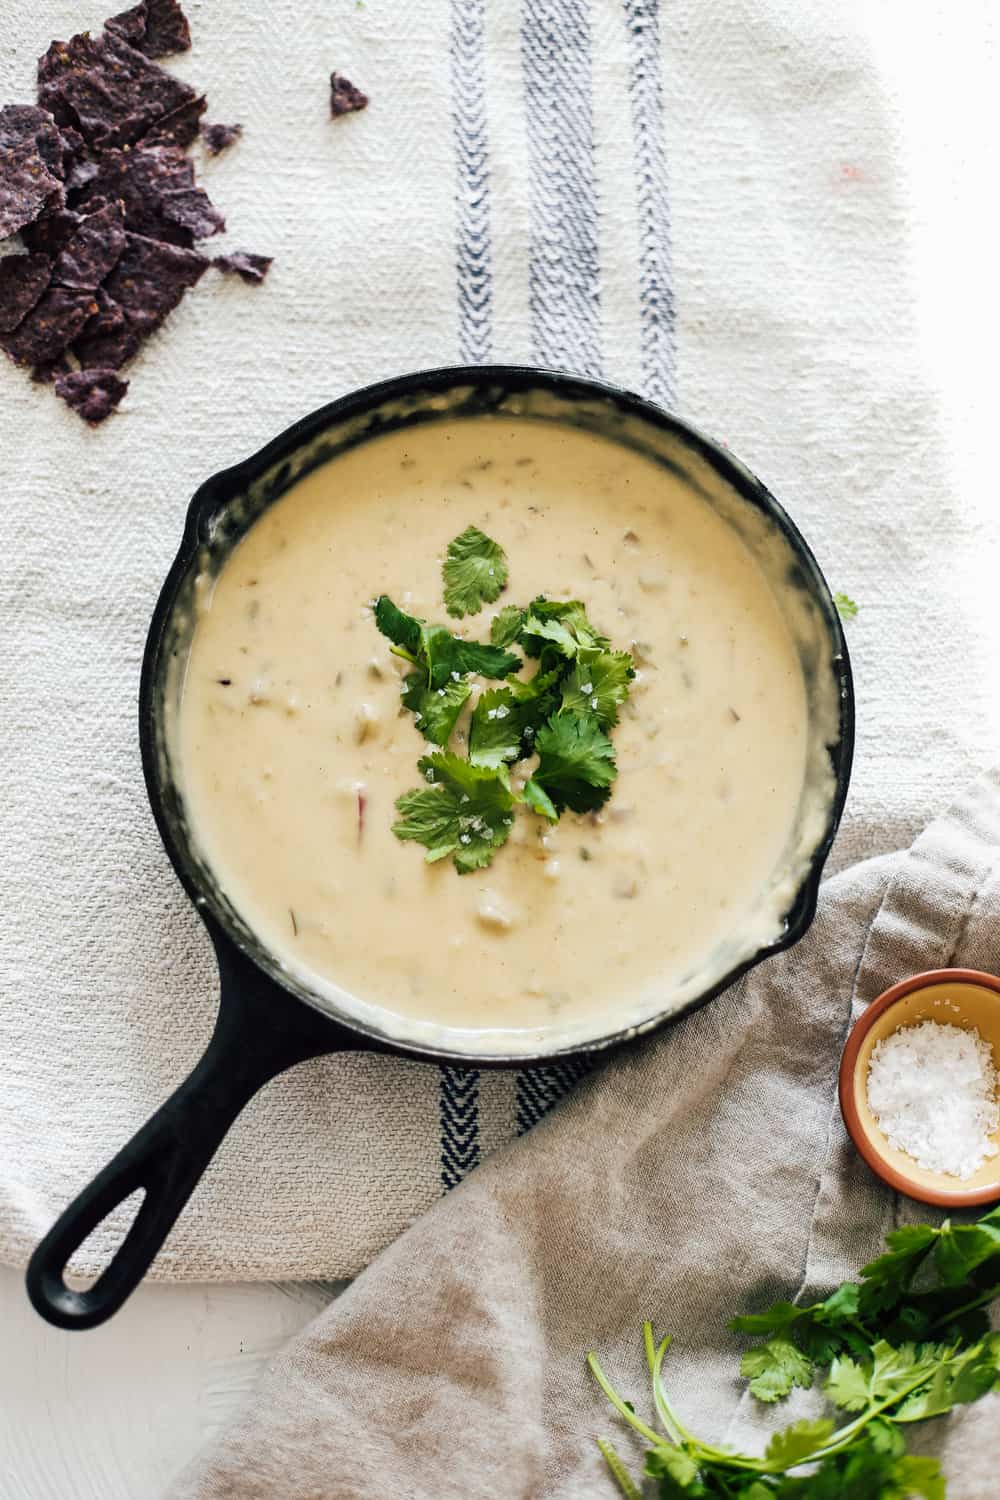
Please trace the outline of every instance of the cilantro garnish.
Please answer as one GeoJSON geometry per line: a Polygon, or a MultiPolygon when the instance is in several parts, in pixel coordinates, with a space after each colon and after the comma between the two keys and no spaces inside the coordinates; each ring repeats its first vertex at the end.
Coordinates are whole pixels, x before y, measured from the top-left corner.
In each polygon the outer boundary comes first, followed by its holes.
{"type": "Polygon", "coordinates": [[[443,568],[445,606],[449,615],[460,617],[478,612],[485,603],[493,603],[507,583],[508,573],[507,559],[502,548],[475,526],[471,525],[449,544],[443,568]]]}
{"type": "Polygon", "coordinates": [[[595,717],[560,712],[546,723],[535,738],[535,747],[539,757],[539,765],[533,776],[534,782],[544,790],[559,811],[568,808],[576,812],[594,811],[602,806],[610,794],[610,786],[617,773],[613,745],[595,717]]]}
{"type": "Polygon", "coordinates": [[[626,652],[612,652],[597,648],[581,648],[577,653],[573,669],[562,685],[562,710],[580,715],[593,714],[602,728],[606,729],[615,725],[618,719],[618,707],[627,699],[630,682],[635,675],[630,654],[626,652]]]}
{"type": "Polygon", "coordinates": [[[503,647],[508,645],[516,640],[520,632],[526,612],[517,605],[507,605],[500,610],[494,619],[491,626],[491,642],[495,645],[503,647]]]}
{"type": "Polygon", "coordinates": [[[538,596],[529,607],[522,623],[518,638],[527,654],[534,657],[540,656],[547,643],[554,645],[562,656],[575,657],[581,649],[592,648],[609,649],[611,642],[593,627],[587,616],[584,605],[579,601],[550,601],[538,596]]]}
{"type": "MultiPolygon", "coordinates": [[[[612,1386],[592,1353],[587,1365],[616,1410],[649,1445],[644,1473],[658,1480],[660,1497],[728,1497],[732,1500],[845,1500],[864,1496],[871,1500],[945,1500],[945,1480],[935,1459],[907,1455],[905,1434],[910,1424],[935,1417],[1000,1388],[1000,1333],[990,1332],[986,1308],[1000,1293],[1000,1206],[972,1225],[904,1226],[887,1237],[887,1252],[862,1270],[860,1282],[845,1282],[823,1301],[802,1307],[780,1301],[765,1312],[736,1318],[731,1326],[742,1332],[770,1336],[744,1355],[740,1369],[758,1401],[775,1403],[797,1387],[811,1388],[818,1367],[828,1370],[822,1391],[831,1406],[848,1415],[839,1429],[827,1415],[801,1420],[773,1434],[761,1458],[737,1453],[702,1440],[686,1427],[666,1394],[661,1371],[670,1339],[655,1344],[651,1323],[643,1326],[654,1408],[662,1431],[646,1423],[612,1386]]],[[[633,1500],[641,1493],[614,1448],[603,1438],[598,1445],[621,1495],[633,1500]]]]}
{"type": "MultiPolygon", "coordinates": [[[[384,594],[374,602],[375,623],[395,654],[413,665],[402,685],[401,697],[423,739],[445,751],[418,761],[427,784],[397,799],[396,836],[424,844],[430,863],[452,854],[459,873],[486,866],[508,836],[517,804],[553,823],[564,811],[591,812],[605,803],[618,770],[608,730],[615,725],[634,673],[631,655],[619,650],[591,623],[582,601],[535,598],[526,608],[512,604],[501,609],[492,622],[490,643],[471,640],[405,612],[384,594]],[[481,692],[468,721],[468,759],[446,750],[473,689],[473,675],[503,683],[481,692]],[[518,794],[510,787],[509,766],[537,755],[537,766],[518,794]],[[531,678],[511,675],[525,665],[514,644],[539,663],[531,678]]],[[[449,613],[464,616],[497,599],[508,578],[507,561],[500,546],[471,525],[450,544],[444,566],[444,601],[449,613]]]]}
{"type": "Polygon", "coordinates": [[[473,766],[470,762],[449,752],[438,752],[420,759],[418,765],[428,784],[424,788],[403,794],[395,803],[401,818],[392,826],[397,838],[419,842],[427,848],[426,861],[431,863],[453,854],[456,870],[464,874],[489,864],[495,850],[507,840],[513,820],[514,799],[506,774],[473,766]]]}
{"type": "Polygon", "coordinates": [[[844,592],[835,592],[833,596],[834,603],[842,620],[846,621],[855,618],[859,611],[859,605],[844,592]]]}
{"type": "Polygon", "coordinates": [[[401,696],[403,704],[414,712],[416,726],[427,741],[443,746],[447,744],[461,710],[471,693],[471,686],[466,678],[460,677],[456,680],[448,680],[444,686],[436,689],[428,686],[424,672],[415,672],[406,675],[401,696]]]}
{"type": "Polygon", "coordinates": [[[463,675],[471,672],[493,678],[504,678],[523,664],[516,654],[497,647],[457,637],[444,626],[430,624],[401,610],[384,594],[375,603],[375,619],[379,630],[393,642],[392,651],[422,668],[430,688],[440,688],[457,673],[463,675]]]}

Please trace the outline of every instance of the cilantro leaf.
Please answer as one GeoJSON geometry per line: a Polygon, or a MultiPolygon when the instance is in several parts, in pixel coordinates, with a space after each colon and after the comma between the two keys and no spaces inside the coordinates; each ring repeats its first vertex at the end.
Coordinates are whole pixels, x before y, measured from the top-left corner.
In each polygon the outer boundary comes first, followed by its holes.
{"type": "Polygon", "coordinates": [[[982,1220],[975,1224],[954,1226],[946,1223],[939,1232],[935,1249],[935,1264],[942,1283],[947,1286],[964,1282],[980,1265],[996,1257],[1000,1266],[1000,1228],[982,1220]]]}
{"type": "Polygon", "coordinates": [[[562,685],[562,709],[570,712],[594,714],[602,728],[608,729],[618,722],[618,708],[628,697],[630,680],[635,676],[631,655],[627,652],[612,652],[597,648],[582,648],[578,651],[572,670],[562,685]]]}
{"type": "Polygon", "coordinates": [[[549,719],[535,737],[535,749],[539,756],[539,765],[534,774],[534,781],[547,792],[553,804],[560,812],[567,807],[576,812],[592,811],[602,806],[610,794],[610,785],[618,774],[612,743],[594,718],[570,713],[561,713],[549,719]]]}
{"type": "Polygon", "coordinates": [[[831,1402],[847,1411],[859,1411],[869,1404],[871,1391],[871,1373],[850,1357],[836,1357],[832,1363],[829,1376],[824,1386],[824,1392],[831,1402]]]}
{"type": "Polygon", "coordinates": [[[460,617],[479,612],[484,602],[493,603],[507,583],[508,571],[506,555],[500,546],[475,526],[471,525],[449,544],[443,568],[445,606],[449,615],[460,617]]]}
{"type": "Polygon", "coordinates": [[[902,1422],[921,1420],[946,1413],[956,1405],[972,1402],[993,1389],[1000,1383],[1000,1334],[991,1334],[970,1348],[955,1353],[937,1366],[927,1386],[909,1395],[893,1413],[894,1420],[902,1422]]]}
{"type": "Polygon", "coordinates": [[[540,655],[547,642],[553,644],[564,657],[573,658],[581,648],[609,649],[610,641],[596,630],[588,619],[584,605],[579,601],[549,601],[539,595],[528,608],[521,628],[520,641],[528,655],[535,657],[540,655]]]}
{"type": "Polygon", "coordinates": [[[490,635],[491,641],[496,646],[505,647],[518,639],[526,612],[517,605],[507,605],[500,610],[492,622],[490,635]]]}
{"type": "Polygon", "coordinates": [[[430,625],[424,627],[422,633],[422,648],[427,667],[429,684],[433,689],[443,686],[453,674],[477,673],[488,678],[504,678],[521,666],[521,659],[512,653],[493,646],[456,637],[444,626],[430,625]]]}
{"type": "Polygon", "coordinates": [[[842,620],[849,620],[855,618],[859,611],[859,607],[845,592],[835,592],[833,596],[834,603],[842,620]]]}
{"type": "Polygon", "coordinates": [[[533,778],[529,778],[524,787],[522,795],[523,802],[535,813],[546,818],[554,824],[558,821],[559,813],[547,793],[533,778]]]}
{"type": "Polygon", "coordinates": [[[479,768],[451,752],[443,751],[421,758],[418,764],[429,785],[402,795],[395,803],[401,818],[392,826],[397,838],[422,843],[427,850],[426,861],[432,863],[451,854],[459,874],[489,865],[495,851],[507,840],[513,819],[514,798],[505,772],[479,768]]]}
{"type": "Polygon", "coordinates": [[[469,736],[469,759],[476,765],[494,768],[521,758],[522,726],[518,705],[510,688],[505,686],[482,694],[473,712],[469,736]]]}
{"type": "Polygon", "coordinates": [[[406,675],[401,695],[404,705],[416,714],[416,727],[428,742],[443,746],[447,744],[461,710],[471,693],[471,686],[465,678],[449,679],[444,686],[436,689],[427,686],[424,672],[418,671],[406,675]]]}
{"type": "Polygon", "coordinates": [[[378,629],[392,641],[397,654],[406,657],[425,672],[428,686],[435,689],[443,687],[455,674],[464,675],[471,672],[494,678],[504,678],[522,665],[521,657],[492,645],[463,639],[456,636],[444,626],[427,623],[401,610],[384,594],[375,603],[375,619],[378,629]]]}
{"type": "Polygon", "coordinates": [[[421,649],[421,634],[423,622],[399,609],[388,596],[382,595],[377,599],[374,610],[375,620],[378,630],[397,646],[402,648],[415,659],[421,649]]]}
{"type": "Polygon", "coordinates": [[[863,1268],[861,1274],[863,1279],[859,1294],[859,1311],[864,1318],[894,1306],[904,1298],[917,1272],[938,1239],[939,1231],[927,1225],[904,1225],[886,1236],[887,1252],[863,1268]]]}
{"type": "Polygon", "coordinates": [[[803,1419],[780,1431],[773,1434],[765,1450],[765,1457],[776,1469],[787,1469],[809,1460],[817,1450],[828,1441],[834,1430],[834,1424],[830,1419],[803,1419]]]}
{"type": "Polygon", "coordinates": [[[807,1310],[796,1306],[786,1301],[777,1301],[765,1313],[739,1315],[731,1319],[727,1326],[734,1331],[757,1335],[783,1332],[803,1316],[807,1310]]]}
{"type": "Polygon", "coordinates": [[[739,1372],[750,1381],[750,1391],[760,1402],[771,1403],[787,1395],[795,1385],[808,1390],[812,1383],[814,1370],[812,1361],[789,1339],[777,1336],[743,1354],[739,1372]]]}
{"type": "Polygon", "coordinates": [[[698,1482],[698,1465],[682,1448],[664,1444],[646,1452],[645,1475],[661,1480],[659,1494],[662,1500],[673,1500],[677,1497],[696,1495],[702,1496],[707,1493],[698,1482]]]}

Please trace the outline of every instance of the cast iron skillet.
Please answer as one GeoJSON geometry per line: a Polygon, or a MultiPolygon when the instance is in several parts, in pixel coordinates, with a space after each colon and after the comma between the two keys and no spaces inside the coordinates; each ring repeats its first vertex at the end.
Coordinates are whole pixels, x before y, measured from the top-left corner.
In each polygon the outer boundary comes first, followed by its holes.
{"type": "MultiPolygon", "coordinates": [[[[348,395],[298,422],[252,457],[206,481],[192,499],[180,548],[153,613],[141,674],[139,733],[148,797],[168,855],[214,942],[220,973],[220,1006],[212,1040],[191,1075],[69,1206],[36,1249],[27,1271],[27,1290],[38,1313],[59,1327],[95,1327],[118,1310],[143,1277],[233,1121],[262,1085],[296,1063],[330,1051],[350,1049],[402,1053],[454,1065],[526,1067],[574,1054],[607,1051],[634,1038],[636,1029],[534,1055],[484,1057],[397,1041],[335,1008],[284,971],[229,904],[193,845],[170,764],[164,706],[176,689],[191,629],[194,577],[204,567],[216,567],[260,512],[303,474],[356,442],[386,431],[448,415],[475,415],[514,408],[526,399],[551,401],[565,419],[595,431],[639,425],[660,443],[668,440],[726,482],[747,504],[771,519],[789,544],[792,586],[805,589],[819,609],[829,641],[840,706],[839,736],[829,749],[837,785],[829,814],[780,936],[683,1007],[688,1011],[703,1004],[762,959],[797,942],[814,916],[821,871],[845,802],[852,758],[854,719],[851,673],[841,626],[824,580],[804,539],[764,486],[722,449],[662,410],[621,389],[560,374],[519,367],[456,367],[404,376],[348,395]],[[140,1188],[145,1193],[136,1218],[107,1268],[87,1291],[72,1290],[63,1279],[67,1261],[100,1221],[140,1188]]],[[[643,1032],[677,1017],[678,1012],[650,1019],[643,1032]]]]}

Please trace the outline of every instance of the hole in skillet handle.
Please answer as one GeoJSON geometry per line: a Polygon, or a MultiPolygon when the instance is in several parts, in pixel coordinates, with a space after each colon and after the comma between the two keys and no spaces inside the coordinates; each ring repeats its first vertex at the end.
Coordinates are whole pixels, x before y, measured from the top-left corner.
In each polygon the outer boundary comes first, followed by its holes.
{"type": "Polygon", "coordinates": [[[317,1013],[272,982],[212,924],[221,980],[220,1009],[210,1043],[193,1071],[150,1119],[64,1211],[33,1253],[26,1275],[27,1293],[36,1311],[49,1322],[66,1330],[96,1327],[118,1311],[146,1273],[234,1120],[263,1084],[298,1062],[337,1050],[381,1050],[368,1039],[317,1013]],[[98,1225],[120,1204],[140,1189],[144,1194],[137,1216],[107,1266],[88,1290],[76,1291],[65,1283],[66,1264],[98,1225]]]}

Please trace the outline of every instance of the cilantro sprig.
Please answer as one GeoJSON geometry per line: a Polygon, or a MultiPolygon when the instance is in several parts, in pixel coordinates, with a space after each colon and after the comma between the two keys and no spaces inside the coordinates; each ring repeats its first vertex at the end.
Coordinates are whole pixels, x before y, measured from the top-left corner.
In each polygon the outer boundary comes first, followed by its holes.
{"type": "MultiPolygon", "coordinates": [[[[839,1427],[828,1415],[799,1421],[774,1433],[761,1457],[735,1453],[702,1440],[687,1428],[670,1402],[661,1373],[670,1338],[656,1344],[651,1323],[643,1327],[654,1409],[662,1431],[646,1423],[612,1386],[593,1353],[587,1364],[613,1407],[648,1443],[644,1473],[657,1481],[661,1500],[713,1496],[725,1500],[837,1500],[854,1496],[872,1500],[943,1500],[946,1484],[936,1460],[906,1453],[906,1429],[914,1423],[943,1414],[1000,1387],[1000,1333],[991,1332],[986,1307],[1000,1295],[1000,1210],[998,1206],[973,1225],[904,1226],[887,1236],[887,1252],[861,1270],[859,1282],[845,1282],[825,1299],[805,1306],[779,1301],[764,1312],[734,1318],[734,1331],[767,1337],[744,1354],[740,1369],[756,1399],[770,1405],[797,1388],[809,1389],[824,1370],[823,1395],[845,1418],[839,1427]]],[[[640,1492],[610,1442],[597,1440],[621,1495],[633,1500],[640,1492]]]]}
{"type": "Polygon", "coordinates": [[[450,543],[443,567],[445,608],[450,615],[460,617],[478,612],[485,603],[493,603],[506,585],[508,576],[507,558],[502,548],[475,526],[471,525],[450,543]]]}
{"type": "MultiPolygon", "coordinates": [[[[473,640],[409,614],[384,594],[374,602],[375,624],[391,643],[390,651],[413,665],[402,684],[401,697],[425,742],[442,750],[417,762],[427,784],[398,798],[395,836],[423,844],[428,863],[452,856],[459,874],[486,866],[509,835],[517,805],[552,823],[565,811],[596,812],[608,799],[618,769],[609,732],[615,726],[635,674],[630,653],[613,650],[610,640],[592,624],[582,601],[534,598],[528,606],[506,605],[493,619],[489,643],[473,640]],[[448,748],[461,716],[473,696],[475,676],[501,684],[481,690],[468,719],[468,755],[464,758],[448,748]],[[538,756],[535,768],[512,785],[509,767],[538,756]],[[537,663],[531,676],[514,676],[530,661],[537,663]]],[[[450,543],[443,566],[444,604],[451,615],[473,614],[498,598],[508,579],[508,563],[501,546],[472,525],[450,543]]]]}

